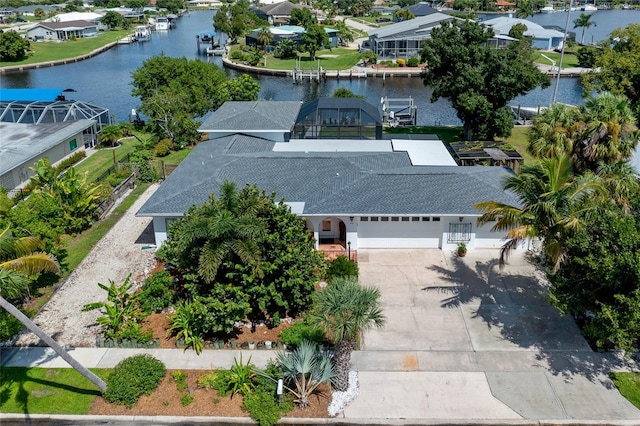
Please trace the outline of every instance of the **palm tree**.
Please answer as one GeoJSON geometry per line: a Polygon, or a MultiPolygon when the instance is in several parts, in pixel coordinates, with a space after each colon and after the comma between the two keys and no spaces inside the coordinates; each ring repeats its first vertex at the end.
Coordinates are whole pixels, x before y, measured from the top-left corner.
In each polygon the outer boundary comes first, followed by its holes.
{"type": "Polygon", "coordinates": [[[557,271],[565,256],[565,249],[560,242],[565,230],[579,228],[594,210],[593,203],[586,202],[589,197],[607,192],[598,177],[589,172],[578,176],[574,176],[571,160],[564,154],[556,157],[542,159],[539,163],[522,167],[520,175],[511,175],[505,180],[504,189],[512,192],[521,200],[521,206],[514,206],[494,201],[477,202],[474,207],[484,212],[477,222],[479,226],[496,221],[491,231],[507,231],[504,244],[500,252],[500,266],[502,267],[510,252],[526,239],[538,237],[543,240],[543,252],[553,270],[557,271]]]}
{"type": "Polygon", "coordinates": [[[564,154],[572,156],[574,145],[573,135],[576,124],[579,119],[578,109],[561,104],[555,103],[550,108],[546,109],[534,119],[534,123],[528,133],[529,144],[527,150],[537,158],[548,158],[564,154]]]}
{"type": "Polygon", "coordinates": [[[635,117],[627,97],[606,92],[594,98],[589,98],[581,108],[582,118],[576,129],[576,145],[583,163],[579,165],[594,171],[596,170],[600,162],[609,164],[628,160],[631,156],[633,149],[637,146],[640,135],[635,124],[635,117]]]}
{"type": "Polygon", "coordinates": [[[212,195],[209,202],[190,211],[188,215],[177,223],[170,235],[175,252],[181,260],[183,268],[197,268],[198,274],[208,283],[214,282],[222,265],[229,260],[236,259],[246,265],[250,265],[257,276],[262,277],[263,273],[260,265],[261,253],[256,241],[266,232],[265,224],[256,216],[265,201],[263,197],[251,196],[241,199],[234,183],[226,180],[221,187],[221,195],[217,201],[212,195]]]}
{"type": "Polygon", "coordinates": [[[119,139],[123,137],[123,132],[121,127],[117,125],[109,125],[103,127],[99,134],[99,138],[102,143],[109,146],[114,146],[119,139]]]}
{"type": "Polygon", "coordinates": [[[589,14],[582,13],[578,18],[574,20],[574,28],[582,28],[581,44],[585,44],[584,43],[585,30],[593,26],[597,26],[595,22],[590,20],[593,15],[589,14]]]}
{"type": "Polygon", "coordinates": [[[336,376],[334,380],[334,386],[339,391],[347,391],[349,384],[349,367],[351,355],[357,340],[362,333],[375,327],[380,328],[384,325],[385,319],[379,303],[380,293],[378,289],[371,287],[364,287],[359,284],[356,277],[335,278],[325,290],[317,291],[314,295],[314,302],[312,312],[310,313],[312,321],[324,328],[328,336],[335,345],[334,365],[336,376]]]}
{"type": "Polygon", "coordinates": [[[274,37],[269,28],[267,27],[262,27],[257,36],[257,40],[259,45],[263,46],[263,50],[266,54],[266,46],[270,45],[274,38],[274,37]]]}
{"type": "Polygon", "coordinates": [[[106,389],[106,383],[79,363],[64,350],[54,339],[49,336],[11,303],[3,297],[18,298],[28,286],[29,279],[28,275],[45,272],[59,272],[59,266],[56,260],[52,255],[37,251],[42,249],[43,245],[42,241],[34,237],[15,238],[8,226],[0,235],[0,306],[16,318],[26,327],[51,348],[72,367],[98,387],[103,393],[106,389]]]}

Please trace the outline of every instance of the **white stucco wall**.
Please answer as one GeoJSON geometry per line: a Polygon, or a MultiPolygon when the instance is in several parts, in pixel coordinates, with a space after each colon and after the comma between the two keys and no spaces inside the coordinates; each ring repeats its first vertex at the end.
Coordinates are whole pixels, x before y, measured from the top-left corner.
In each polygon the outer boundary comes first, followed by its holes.
{"type": "Polygon", "coordinates": [[[381,221],[382,218],[378,217],[378,221],[361,221],[358,222],[358,248],[438,248],[440,244],[441,222],[423,221],[413,221],[403,222],[401,218],[396,222],[387,217],[388,221],[381,221]]]}

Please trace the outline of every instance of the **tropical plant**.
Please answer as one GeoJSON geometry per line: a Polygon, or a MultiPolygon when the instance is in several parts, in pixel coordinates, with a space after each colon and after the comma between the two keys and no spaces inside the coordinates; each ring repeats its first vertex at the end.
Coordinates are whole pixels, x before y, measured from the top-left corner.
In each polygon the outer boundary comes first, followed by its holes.
{"type": "Polygon", "coordinates": [[[257,41],[260,46],[264,49],[262,50],[266,52],[266,47],[271,44],[272,40],[273,42],[274,37],[269,28],[268,27],[265,27],[261,28],[257,36],[257,41]]]}
{"type": "Polygon", "coordinates": [[[238,394],[247,395],[255,388],[256,368],[251,362],[251,356],[245,365],[240,354],[240,359],[234,358],[234,364],[230,370],[218,370],[215,377],[212,382],[214,388],[218,391],[221,396],[238,394]]]}
{"type": "Polygon", "coordinates": [[[564,154],[569,156],[573,156],[574,146],[574,134],[575,127],[579,119],[579,109],[555,102],[551,107],[546,109],[534,119],[534,122],[528,133],[529,144],[527,150],[537,158],[548,158],[564,154]]]}
{"type": "Polygon", "coordinates": [[[107,302],[95,302],[84,305],[82,311],[89,311],[97,309],[103,309],[105,314],[96,320],[103,328],[105,337],[118,342],[127,339],[135,340],[141,343],[146,343],[152,339],[152,333],[150,329],[147,333],[141,331],[141,313],[138,307],[138,298],[137,294],[132,292],[131,274],[129,274],[123,283],[118,286],[113,280],[109,280],[109,286],[99,283],[98,286],[102,289],[107,292],[107,302]]]}
{"type": "Polygon", "coordinates": [[[305,407],[309,405],[309,397],[315,393],[320,385],[333,379],[335,375],[332,366],[331,359],[325,354],[320,354],[315,343],[303,340],[298,347],[289,353],[282,351],[276,352],[276,361],[282,372],[285,387],[295,396],[295,401],[300,407],[305,407]]]}
{"type": "Polygon", "coordinates": [[[606,193],[600,178],[590,173],[574,176],[571,161],[565,154],[555,157],[542,159],[538,164],[524,166],[519,175],[510,175],[505,180],[504,189],[515,194],[521,202],[521,207],[494,201],[477,202],[474,207],[485,213],[477,220],[478,226],[495,221],[492,231],[506,231],[505,242],[500,251],[500,265],[503,265],[510,252],[526,239],[538,237],[543,240],[543,251],[547,260],[554,271],[558,269],[566,254],[561,239],[566,230],[579,228],[594,212],[594,206],[587,201],[591,196],[606,193]]]}
{"type": "Polygon", "coordinates": [[[375,327],[380,328],[385,324],[385,317],[381,309],[379,300],[380,292],[377,288],[361,286],[355,277],[348,277],[333,280],[326,289],[317,291],[314,295],[314,301],[312,310],[310,314],[311,320],[325,329],[329,338],[335,345],[334,365],[336,374],[334,385],[338,391],[347,391],[349,383],[349,366],[351,354],[355,347],[356,342],[364,332],[375,327]]]}
{"type": "Polygon", "coordinates": [[[574,20],[574,29],[578,28],[582,28],[581,40],[581,44],[584,44],[585,31],[592,26],[597,26],[595,22],[590,19],[594,16],[591,14],[582,13],[578,18],[574,20]]]}
{"type": "Polygon", "coordinates": [[[331,45],[329,37],[324,28],[317,24],[311,24],[302,35],[302,41],[301,50],[304,51],[309,52],[311,62],[315,61],[316,57],[316,52],[321,49],[330,49],[331,45]]]}
{"type": "Polygon", "coordinates": [[[296,54],[296,43],[291,39],[287,38],[281,40],[277,42],[274,51],[274,57],[279,58],[285,59],[294,57],[296,54]]]}
{"type": "Polygon", "coordinates": [[[57,260],[51,255],[38,251],[44,246],[41,240],[31,237],[15,238],[8,226],[0,235],[0,306],[17,319],[40,339],[51,348],[72,367],[97,386],[103,393],[108,387],[103,380],[83,366],[72,357],[53,339],[3,296],[7,295],[14,298],[18,298],[28,286],[29,276],[44,272],[59,272],[59,266],[57,260]]]}
{"type": "Polygon", "coordinates": [[[192,347],[196,352],[199,355],[204,347],[203,333],[201,320],[206,312],[206,308],[198,301],[191,302],[181,301],[177,305],[174,314],[169,318],[170,323],[169,334],[173,335],[178,339],[184,340],[185,349],[192,347]]]}
{"type": "Polygon", "coordinates": [[[317,345],[327,343],[327,338],[324,330],[316,324],[311,323],[306,317],[304,321],[296,321],[289,327],[288,327],[281,332],[279,338],[281,342],[289,347],[294,348],[298,347],[302,341],[310,341],[317,345]]]}
{"type": "Polygon", "coordinates": [[[345,256],[341,255],[330,261],[327,270],[326,276],[329,281],[337,277],[358,276],[359,272],[358,266],[356,262],[350,259],[345,256]]]}
{"type": "Polygon", "coordinates": [[[575,139],[582,164],[578,165],[591,170],[596,170],[600,161],[608,164],[629,159],[640,138],[640,134],[635,124],[635,118],[629,102],[625,97],[605,92],[596,97],[588,98],[581,108],[581,121],[577,126],[575,139]]]}
{"type": "Polygon", "coordinates": [[[147,313],[155,313],[160,312],[169,307],[174,298],[173,283],[173,279],[167,271],[159,271],[147,278],[142,288],[142,290],[138,298],[139,303],[142,310],[147,313]]]}

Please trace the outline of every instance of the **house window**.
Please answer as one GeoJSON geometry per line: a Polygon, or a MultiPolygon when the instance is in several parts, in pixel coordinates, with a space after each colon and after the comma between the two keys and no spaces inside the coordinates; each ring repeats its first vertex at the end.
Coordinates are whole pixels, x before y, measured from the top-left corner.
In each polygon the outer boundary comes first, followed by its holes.
{"type": "Polygon", "coordinates": [[[363,221],[367,221],[370,219],[367,217],[361,217],[361,219],[359,220],[363,221]]]}
{"type": "Polygon", "coordinates": [[[440,220],[440,217],[434,217],[433,216],[432,221],[437,222],[441,221],[440,220]]]}
{"type": "Polygon", "coordinates": [[[449,225],[448,242],[450,243],[469,242],[471,238],[472,223],[450,223],[449,225]]]}
{"type": "Polygon", "coordinates": [[[371,217],[371,221],[374,222],[376,222],[380,219],[377,217],[371,217]]]}
{"type": "Polygon", "coordinates": [[[403,217],[401,218],[402,222],[407,222],[411,219],[408,217],[403,217]]]}
{"type": "Polygon", "coordinates": [[[70,151],[75,151],[73,150],[77,149],[77,141],[75,138],[70,141],[69,140],[69,145],[70,151]]]}
{"type": "Polygon", "coordinates": [[[322,223],[322,231],[331,231],[331,220],[323,220],[322,223]]]}
{"type": "Polygon", "coordinates": [[[391,220],[393,222],[397,222],[399,221],[399,217],[392,217],[391,220]]]}
{"type": "Polygon", "coordinates": [[[416,222],[420,221],[420,217],[412,217],[411,220],[412,222],[416,222]]]}
{"type": "Polygon", "coordinates": [[[389,217],[381,217],[381,221],[387,222],[389,221],[389,217]]]}
{"type": "Polygon", "coordinates": [[[430,222],[430,217],[422,217],[422,221],[428,222],[429,220],[430,222]]]}

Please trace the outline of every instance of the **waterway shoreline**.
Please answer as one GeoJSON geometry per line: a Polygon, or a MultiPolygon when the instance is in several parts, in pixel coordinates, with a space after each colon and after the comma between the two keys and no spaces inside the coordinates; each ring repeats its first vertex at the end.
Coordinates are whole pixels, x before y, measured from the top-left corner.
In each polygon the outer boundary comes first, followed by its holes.
{"type": "Polygon", "coordinates": [[[111,42],[86,54],[77,56],[76,57],[43,62],[2,67],[0,69],[0,74],[13,73],[25,71],[34,69],[57,66],[82,61],[93,57],[110,49],[118,44],[118,40],[114,42],[111,42]]]}

